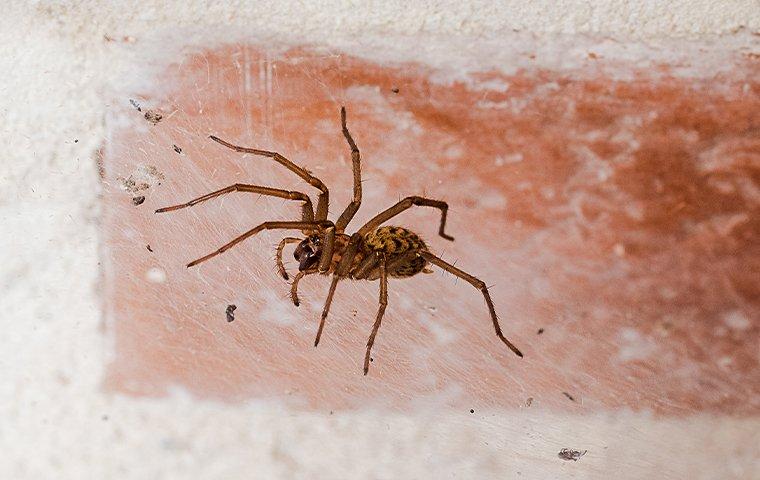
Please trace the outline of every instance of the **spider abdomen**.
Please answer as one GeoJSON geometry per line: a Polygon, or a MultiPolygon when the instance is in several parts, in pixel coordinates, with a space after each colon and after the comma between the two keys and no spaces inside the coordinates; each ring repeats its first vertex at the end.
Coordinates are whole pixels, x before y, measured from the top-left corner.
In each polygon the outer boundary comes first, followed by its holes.
{"type": "MultiPolygon", "coordinates": [[[[415,233],[403,227],[391,226],[383,226],[365,235],[363,243],[363,249],[365,254],[370,254],[376,252],[381,252],[385,254],[388,260],[392,260],[393,258],[409,251],[419,251],[428,249],[425,242],[415,233]]],[[[389,274],[391,277],[409,277],[415,275],[420,272],[425,268],[427,262],[422,257],[416,257],[395,267],[389,274]]]]}

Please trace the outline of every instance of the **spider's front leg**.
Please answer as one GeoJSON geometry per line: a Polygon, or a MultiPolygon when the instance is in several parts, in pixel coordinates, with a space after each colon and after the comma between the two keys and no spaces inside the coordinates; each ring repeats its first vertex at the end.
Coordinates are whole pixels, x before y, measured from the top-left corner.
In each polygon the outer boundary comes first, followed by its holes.
{"type": "Polygon", "coordinates": [[[253,193],[280,198],[304,202],[302,209],[302,222],[314,222],[314,214],[311,200],[308,196],[300,192],[294,191],[290,191],[274,188],[255,185],[243,184],[234,184],[224,188],[196,198],[185,203],[157,209],[154,213],[164,213],[190,207],[195,205],[231,192],[242,192],[253,193]]]}
{"type": "Polygon", "coordinates": [[[246,239],[251,237],[264,230],[282,229],[291,230],[318,230],[322,231],[330,227],[334,228],[334,224],[330,221],[304,222],[282,221],[276,221],[272,222],[265,222],[242,234],[213,252],[205,256],[190,262],[187,266],[188,268],[194,266],[218,255],[226,251],[246,239]]]}

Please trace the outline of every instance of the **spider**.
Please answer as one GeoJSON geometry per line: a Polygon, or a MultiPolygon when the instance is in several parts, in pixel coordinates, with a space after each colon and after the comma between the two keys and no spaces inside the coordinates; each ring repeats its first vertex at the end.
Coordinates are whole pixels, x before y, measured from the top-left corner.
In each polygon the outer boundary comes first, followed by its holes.
{"type": "Polygon", "coordinates": [[[361,205],[362,195],[360,152],[347,128],[345,107],[340,108],[342,132],[351,150],[353,181],[353,199],[335,222],[328,220],[329,191],[323,182],[306,170],[276,152],[238,146],[211,135],[212,140],[234,151],[268,157],[287,168],[319,191],[316,212],[309,196],[300,192],[247,184],[235,184],[181,204],[157,209],[156,214],[186,208],[231,192],[247,192],[303,202],[301,221],[269,221],[256,226],[214,251],[189,263],[188,268],[206,261],[264,230],[300,230],[305,238],[285,237],[279,242],[276,252],[276,262],[279,273],[286,280],[290,280],[282,259],[285,245],[295,244],[294,257],[298,262],[298,272],[293,279],[290,290],[291,300],[298,307],[298,283],[304,276],[316,274],[333,275],[314,342],[318,346],[338,282],[345,279],[380,281],[379,307],[366,347],[363,369],[364,375],[368,374],[371,353],[387,304],[387,287],[389,278],[409,278],[421,272],[431,273],[427,265],[432,264],[468,282],[483,294],[497,337],[520,358],[524,355],[502,333],[494,306],[485,283],[430,252],[425,242],[411,230],[396,226],[382,226],[387,221],[413,206],[431,207],[440,210],[441,217],[438,234],[446,240],[453,241],[453,237],[445,233],[448,203],[418,196],[409,196],[373,217],[353,234],[346,234],[345,230],[361,205]]]}

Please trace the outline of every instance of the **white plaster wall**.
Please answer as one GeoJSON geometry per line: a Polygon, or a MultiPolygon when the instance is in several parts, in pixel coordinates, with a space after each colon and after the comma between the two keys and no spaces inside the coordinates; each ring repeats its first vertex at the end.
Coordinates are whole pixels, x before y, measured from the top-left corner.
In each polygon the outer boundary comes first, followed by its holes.
{"type": "Polygon", "coordinates": [[[696,61],[715,61],[738,48],[756,48],[760,25],[760,2],[751,0],[654,2],[573,0],[567,1],[200,2],[174,1],[155,2],[7,2],[0,21],[0,298],[0,479],[97,478],[480,478],[492,471],[521,472],[523,478],[608,478],[612,470],[621,478],[760,478],[757,469],[760,420],[697,416],[679,420],[654,419],[641,413],[559,419],[556,415],[495,415],[490,421],[475,423],[465,416],[382,416],[356,413],[331,416],[291,411],[270,404],[228,405],[194,399],[178,390],[168,399],[136,399],[102,393],[100,385],[110,346],[103,335],[99,295],[99,182],[94,156],[104,139],[108,92],[122,85],[130,69],[157,48],[148,41],[177,29],[190,42],[202,43],[249,35],[322,43],[366,54],[382,44],[399,60],[405,52],[393,50],[394,38],[415,36],[421,46],[414,55],[431,63],[488,61],[487,49],[504,36],[516,33],[541,45],[541,39],[590,34],[622,57],[638,55],[657,44],[678,45],[696,61]],[[473,58],[446,59],[439,48],[454,38],[466,38],[473,58]],[[576,463],[556,462],[556,451],[577,442],[594,452],[576,463]],[[123,48],[107,48],[102,36],[134,38],[123,48]],[[533,439],[530,446],[512,439],[528,430],[533,439]],[[698,56],[695,46],[706,49],[708,59],[698,56]],[[477,444],[484,438],[494,439],[489,446],[477,444]]]}

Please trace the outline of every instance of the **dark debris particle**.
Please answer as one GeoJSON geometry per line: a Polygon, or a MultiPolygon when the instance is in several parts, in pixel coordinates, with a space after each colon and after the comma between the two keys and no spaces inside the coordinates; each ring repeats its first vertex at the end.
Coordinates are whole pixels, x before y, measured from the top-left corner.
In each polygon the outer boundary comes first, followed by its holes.
{"type": "Polygon", "coordinates": [[[80,141],[78,139],[74,139],[74,143],[78,143],[80,141]]]}
{"type": "Polygon", "coordinates": [[[526,400],[525,405],[526,407],[530,407],[532,404],[534,399],[532,398],[534,397],[528,397],[526,400]]]}
{"type": "Polygon", "coordinates": [[[182,153],[182,149],[178,146],[175,144],[173,144],[173,148],[176,153],[180,154],[182,153]]]}
{"type": "Polygon", "coordinates": [[[539,328],[537,332],[538,336],[539,335],[543,334],[545,330],[543,329],[545,328],[539,328]]]}
{"type": "Polygon", "coordinates": [[[235,304],[231,304],[227,306],[226,311],[226,317],[228,322],[231,322],[235,320],[235,316],[234,312],[237,308],[235,304]]]}
{"type": "Polygon", "coordinates": [[[137,196],[132,198],[132,201],[135,206],[138,206],[142,204],[145,200],[145,196],[137,196]]]}
{"type": "Polygon", "coordinates": [[[147,244],[146,247],[149,252],[153,252],[153,250],[149,244],[147,244]]]}
{"type": "Polygon", "coordinates": [[[154,125],[158,124],[163,118],[163,114],[156,110],[149,110],[145,112],[144,117],[145,119],[154,125]]]}
{"type": "Polygon", "coordinates": [[[576,401],[574,397],[568,393],[566,392],[562,392],[564,396],[565,396],[570,400],[574,402],[576,401]]]}
{"type": "Polygon", "coordinates": [[[582,451],[564,448],[557,454],[559,458],[566,461],[577,461],[583,456],[587,453],[587,449],[582,451]]]}
{"type": "Polygon", "coordinates": [[[392,92],[397,94],[400,91],[398,87],[393,87],[391,90],[392,92]]]}
{"type": "Polygon", "coordinates": [[[130,103],[136,110],[141,112],[142,110],[140,105],[136,100],[132,99],[129,99],[130,103]]]}
{"type": "Polygon", "coordinates": [[[372,357],[370,357],[370,362],[374,362],[374,358],[372,357]]]}
{"type": "Polygon", "coordinates": [[[474,409],[470,409],[470,413],[473,414],[474,414],[474,409]]]}

